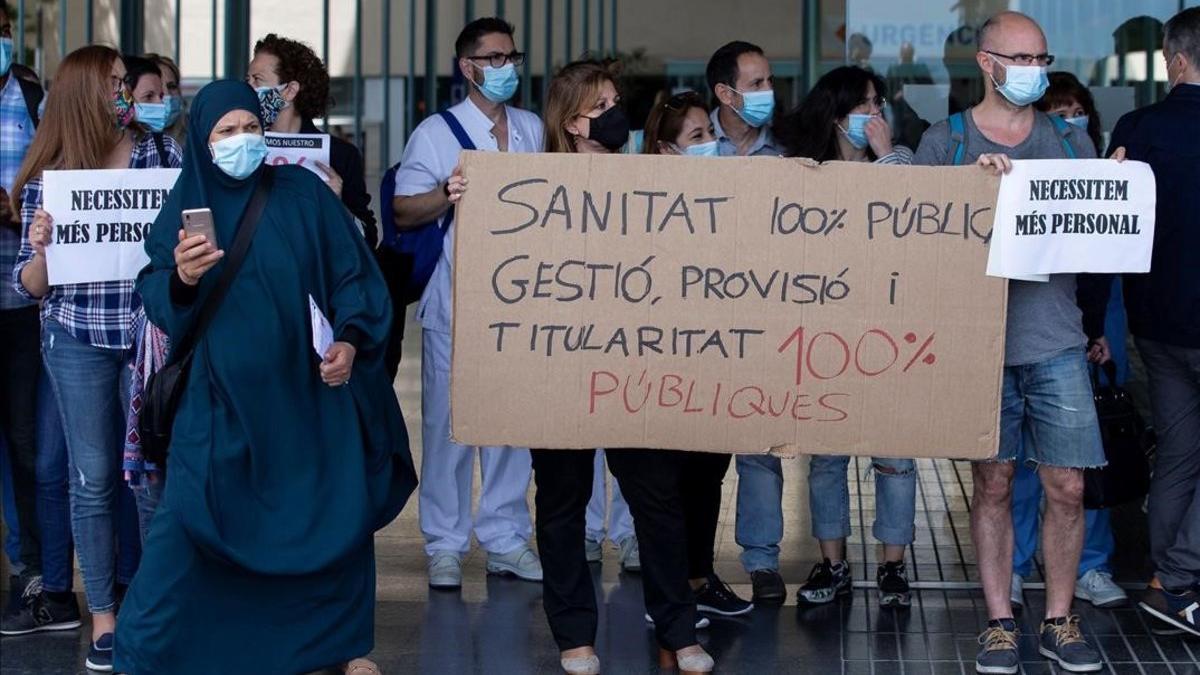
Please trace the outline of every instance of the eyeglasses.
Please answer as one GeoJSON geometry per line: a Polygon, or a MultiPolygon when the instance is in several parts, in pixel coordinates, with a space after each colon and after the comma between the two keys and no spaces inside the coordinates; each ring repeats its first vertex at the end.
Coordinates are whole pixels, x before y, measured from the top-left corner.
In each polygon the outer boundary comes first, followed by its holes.
{"type": "Polygon", "coordinates": [[[859,105],[865,105],[874,104],[876,107],[881,109],[885,107],[886,103],[886,99],[883,96],[877,95],[872,98],[864,98],[861,100],[859,105]]]}
{"type": "Polygon", "coordinates": [[[522,66],[526,55],[522,52],[515,51],[510,53],[496,53],[487,55],[473,56],[465,57],[469,60],[477,63],[482,61],[494,68],[500,68],[509,63],[515,66],[522,66]]]}
{"type": "Polygon", "coordinates": [[[118,92],[125,88],[127,84],[127,80],[121,78],[116,76],[110,76],[110,80],[112,88],[113,93],[118,92]]]}
{"type": "Polygon", "coordinates": [[[693,107],[705,108],[704,104],[698,93],[691,91],[685,91],[674,95],[662,104],[664,108],[671,111],[676,112],[693,107]]]}
{"type": "Polygon", "coordinates": [[[1011,55],[985,50],[985,53],[998,57],[1010,60],[1020,65],[1029,66],[1035,65],[1045,67],[1051,66],[1055,60],[1055,56],[1051,54],[1045,53],[1035,55],[1033,54],[1020,53],[1011,55]]]}

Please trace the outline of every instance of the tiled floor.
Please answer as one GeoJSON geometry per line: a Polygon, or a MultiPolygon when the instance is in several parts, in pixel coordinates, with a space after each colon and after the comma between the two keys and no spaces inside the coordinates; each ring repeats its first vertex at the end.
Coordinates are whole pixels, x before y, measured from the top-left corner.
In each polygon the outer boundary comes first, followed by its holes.
{"type": "MultiPolygon", "coordinates": [[[[909,554],[909,570],[920,589],[908,611],[880,610],[874,600],[873,584],[876,547],[868,535],[874,507],[869,459],[851,462],[850,488],[854,529],[848,554],[858,585],[852,597],[830,606],[802,610],[792,601],[782,608],[758,608],[746,618],[716,620],[700,637],[725,673],[822,673],[856,675],[972,673],[977,634],[987,620],[982,595],[972,587],[977,577],[968,524],[970,466],[946,461],[919,462],[917,539],[909,554]]],[[[542,612],[539,585],[484,576],[482,555],[476,550],[465,561],[466,579],[461,593],[432,592],[427,587],[415,498],[400,518],[378,535],[378,593],[375,657],[385,673],[557,673],[557,654],[542,612]]],[[[1200,640],[1154,635],[1145,617],[1131,607],[1107,611],[1076,603],[1089,639],[1103,651],[1109,673],[1200,675],[1200,640]]],[[[601,610],[598,648],[607,673],[653,673],[654,640],[644,622],[640,578],[618,572],[615,549],[609,548],[602,566],[595,568],[601,610]]],[[[68,634],[4,639],[0,644],[0,675],[56,675],[80,672],[87,640],[79,630],[68,634]]],[[[816,560],[816,546],[809,536],[804,459],[786,461],[785,532],[781,569],[793,592],[816,560]]],[[[1132,586],[1146,579],[1144,520],[1136,504],[1113,513],[1118,549],[1112,561],[1119,579],[1132,586]]],[[[734,537],[736,473],[731,469],[726,481],[717,549],[717,570],[742,596],[751,594],[734,537]]],[[[405,361],[397,386],[415,448],[420,448],[419,335],[410,330],[405,361]]],[[[1023,673],[1058,673],[1037,655],[1035,637],[1044,602],[1037,572],[1027,585],[1027,607],[1021,616],[1023,673]]]]}

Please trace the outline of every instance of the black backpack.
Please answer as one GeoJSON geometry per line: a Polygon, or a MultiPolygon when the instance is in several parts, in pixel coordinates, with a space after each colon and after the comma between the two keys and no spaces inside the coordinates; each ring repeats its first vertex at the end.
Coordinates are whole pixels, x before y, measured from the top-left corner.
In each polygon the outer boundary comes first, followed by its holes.
{"type": "Polygon", "coordinates": [[[33,123],[35,128],[40,124],[39,108],[45,96],[44,91],[35,72],[28,68],[19,64],[12,64],[10,74],[14,76],[22,92],[28,113],[33,123]]]}
{"type": "Polygon", "coordinates": [[[1149,492],[1150,470],[1148,455],[1152,453],[1154,445],[1152,435],[1138,413],[1128,392],[1116,383],[1116,367],[1111,361],[1103,366],[1108,383],[1102,385],[1099,380],[1097,367],[1092,369],[1094,398],[1107,464],[1104,468],[1087,469],[1084,474],[1085,482],[1084,506],[1088,509],[1107,508],[1142,499],[1149,492]]]}

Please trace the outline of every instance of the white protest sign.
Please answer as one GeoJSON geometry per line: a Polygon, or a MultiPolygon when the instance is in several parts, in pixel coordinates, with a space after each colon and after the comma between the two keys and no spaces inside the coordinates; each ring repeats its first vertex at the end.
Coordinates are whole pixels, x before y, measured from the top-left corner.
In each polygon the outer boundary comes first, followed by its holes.
{"type": "Polygon", "coordinates": [[[319,162],[330,166],[330,136],[326,134],[291,134],[268,132],[264,135],[268,151],[266,163],[273,165],[295,164],[308,169],[324,180],[328,177],[315,164],[319,162]]]}
{"type": "Polygon", "coordinates": [[[50,286],[109,281],[132,280],[149,261],[144,249],[144,240],[180,173],[179,169],[120,169],[114,170],[44,171],[42,208],[52,216],[54,222],[51,243],[46,249],[48,276],[50,286]]]}
{"type": "Polygon", "coordinates": [[[1057,273],[1143,273],[1149,271],[1154,237],[1156,193],[1155,179],[1150,166],[1138,161],[1088,160],[1013,160],[1013,170],[1001,180],[987,266],[989,276],[1021,279],[1057,273]]]}
{"type": "Polygon", "coordinates": [[[332,327],[312,296],[308,295],[312,331],[312,341],[314,350],[318,356],[323,359],[334,341],[332,327]]]}

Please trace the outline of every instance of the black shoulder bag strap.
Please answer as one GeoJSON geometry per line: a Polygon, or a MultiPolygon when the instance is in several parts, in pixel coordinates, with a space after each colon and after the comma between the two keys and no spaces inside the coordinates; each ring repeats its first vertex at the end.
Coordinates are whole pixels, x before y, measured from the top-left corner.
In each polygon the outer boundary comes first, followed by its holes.
{"type": "Polygon", "coordinates": [[[14,77],[17,79],[18,85],[22,92],[28,114],[35,128],[39,127],[40,121],[39,107],[45,96],[44,91],[38,83],[14,73],[14,77]]]}
{"type": "Polygon", "coordinates": [[[170,168],[167,166],[168,158],[165,146],[164,134],[159,132],[155,132],[151,134],[158,156],[159,168],[170,168]]]}
{"type": "Polygon", "coordinates": [[[192,329],[183,336],[174,353],[179,355],[179,360],[187,358],[197,342],[203,335],[228,291],[246,256],[266,204],[273,175],[273,167],[264,164],[263,172],[252,196],[240,220],[235,238],[225,265],[215,285],[202,306],[197,320],[192,329]]]}
{"type": "Polygon", "coordinates": [[[138,427],[144,458],[165,469],[176,410],[181,401],[188,378],[194,346],[209,326],[246,256],[266,204],[273,175],[273,168],[265,165],[257,186],[240,220],[234,242],[216,284],[204,301],[195,324],[173,345],[169,361],[151,376],[146,385],[138,427]]]}

